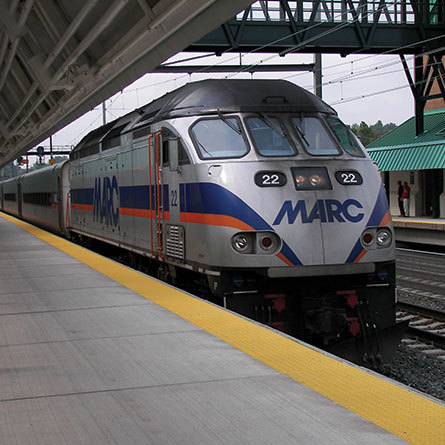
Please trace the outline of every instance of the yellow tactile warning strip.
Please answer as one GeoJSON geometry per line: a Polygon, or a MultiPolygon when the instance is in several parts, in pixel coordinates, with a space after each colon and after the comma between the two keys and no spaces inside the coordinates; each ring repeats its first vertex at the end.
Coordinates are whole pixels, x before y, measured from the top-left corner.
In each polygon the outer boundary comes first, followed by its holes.
{"type": "Polygon", "coordinates": [[[4,218],[44,241],[123,285],[219,338],[274,369],[311,388],[319,393],[410,443],[435,444],[445,444],[445,405],[426,398],[359,369],[315,351],[277,333],[184,293],[149,277],[128,268],[24,222],[4,214],[0,214],[4,218]]]}
{"type": "Polygon", "coordinates": [[[413,218],[406,219],[402,219],[394,218],[393,216],[392,220],[393,222],[402,223],[412,223],[430,225],[445,225],[445,221],[443,220],[436,221],[428,220],[421,220],[413,218]]]}

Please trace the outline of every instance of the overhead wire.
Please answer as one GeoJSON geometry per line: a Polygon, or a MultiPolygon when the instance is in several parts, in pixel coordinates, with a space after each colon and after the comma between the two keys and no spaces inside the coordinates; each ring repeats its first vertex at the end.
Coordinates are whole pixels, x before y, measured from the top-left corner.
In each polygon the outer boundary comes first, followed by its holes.
{"type": "MultiPolygon", "coordinates": [[[[364,19],[359,17],[360,13],[360,8],[366,5],[362,5],[356,10],[358,18],[340,23],[332,29],[328,30],[321,34],[305,40],[297,44],[278,54],[274,54],[257,62],[251,64],[225,77],[228,78],[244,72],[254,67],[270,60],[296,51],[301,47],[316,40],[321,37],[328,35],[353,24],[358,21],[364,19]]],[[[329,20],[321,21],[303,29],[274,40],[243,54],[242,56],[238,55],[223,61],[208,65],[203,65],[202,71],[206,70],[212,67],[224,64],[240,57],[245,57],[260,52],[265,49],[280,42],[312,29],[327,22],[332,22],[344,13],[340,13],[329,20]]],[[[426,43],[445,36],[445,34],[438,37],[432,38],[391,49],[382,53],[367,56],[361,59],[361,61],[381,55],[385,55],[420,44],[426,43]]],[[[133,92],[137,93],[142,90],[178,81],[190,76],[187,74],[158,82],[142,87],[125,90],[126,93],[133,92]]],[[[168,62],[164,64],[169,65],[213,56],[213,54],[206,54],[174,61],[168,62]]],[[[371,11],[366,15],[368,17],[376,14],[389,4],[388,3],[378,6],[377,10],[371,11]]],[[[352,63],[349,61],[342,63],[329,66],[322,69],[325,71],[340,66],[352,63]]],[[[297,73],[283,78],[288,79],[307,73],[297,73]]],[[[344,75],[344,81],[347,81],[352,74],[344,75]]],[[[396,0],[388,5],[400,4],[400,0],[396,0]]],[[[364,50],[361,49],[349,54],[358,54],[364,50]]],[[[234,48],[229,48],[220,54],[225,54],[234,48]]],[[[399,59],[397,62],[389,62],[388,67],[396,63],[400,63],[399,59]]],[[[340,80],[336,80],[329,84],[340,82],[340,80]]],[[[366,73],[363,68],[360,74],[366,73]]],[[[349,100],[356,100],[354,97],[349,100]]],[[[383,92],[374,94],[383,94],[383,92]]],[[[403,88],[410,86],[406,85],[403,88]]],[[[99,119],[97,118],[94,123],[99,119]]],[[[92,124],[88,127],[91,128],[92,124]]]]}

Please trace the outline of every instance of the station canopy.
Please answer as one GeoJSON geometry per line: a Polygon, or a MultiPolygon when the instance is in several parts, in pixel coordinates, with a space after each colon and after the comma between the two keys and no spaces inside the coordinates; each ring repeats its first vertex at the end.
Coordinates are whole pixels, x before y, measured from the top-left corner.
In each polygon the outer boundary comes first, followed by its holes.
{"type": "Polygon", "coordinates": [[[366,148],[372,159],[377,163],[378,167],[381,171],[408,171],[435,169],[445,169],[445,108],[425,112],[424,119],[425,131],[417,136],[416,129],[415,117],[411,118],[387,134],[375,141],[366,148]]]}
{"type": "Polygon", "coordinates": [[[146,73],[151,71],[168,58],[184,49],[249,6],[253,0],[112,0],[108,1],[86,0],[0,0],[0,168],[10,162],[146,73]]]}

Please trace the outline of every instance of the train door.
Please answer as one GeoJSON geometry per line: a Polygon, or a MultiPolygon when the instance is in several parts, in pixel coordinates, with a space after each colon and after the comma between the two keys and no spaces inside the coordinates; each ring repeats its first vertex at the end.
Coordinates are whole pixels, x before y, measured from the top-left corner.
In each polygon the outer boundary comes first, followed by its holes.
{"type": "Polygon", "coordinates": [[[160,130],[150,134],[148,140],[148,184],[149,226],[150,235],[149,250],[152,256],[163,260],[163,229],[164,211],[163,200],[164,196],[162,168],[163,163],[162,148],[162,131],[160,130]]]}
{"type": "Polygon", "coordinates": [[[1,186],[0,189],[0,198],[1,208],[3,211],[4,207],[4,203],[3,190],[3,186],[1,186]]]}
{"type": "Polygon", "coordinates": [[[59,225],[62,232],[63,232],[67,237],[69,233],[68,228],[70,225],[70,191],[69,178],[70,170],[68,162],[64,162],[58,176],[58,183],[59,205],[59,225]]]}
{"type": "Polygon", "coordinates": [[[167,195],[164,201],[166,208],[164,214],[166,223],[165,238],[165,254],[168,259],[183,262],[185,261],[185,231],[184,226],[180,224],[180,176],[181,170],[179,166],[179,138],[168,129],[163,127],[163,146],[164,174],[165,182],[169,187],[164,189],[167,195]]]}

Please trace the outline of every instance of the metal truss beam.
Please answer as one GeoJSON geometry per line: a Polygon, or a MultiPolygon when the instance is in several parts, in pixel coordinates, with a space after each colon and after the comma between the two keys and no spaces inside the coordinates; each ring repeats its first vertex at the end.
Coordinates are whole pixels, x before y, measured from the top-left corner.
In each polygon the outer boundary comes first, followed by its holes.
{"type": "Polygon", "coordinates": [[[444,43],[445,17],[445,0],[302,0],[294,1],[280,0],[258,2],[190,46],[186,50],[198,52],[212,52],[219,54],[226,52],[274,52],[284,54],[291,52],[320,53],[338,53],[345,55],[352,53],[368,53],[417,54],[432,48],[436,48],[444,43]]]}
{"type": "Polygon", "coordinates": [[[220,73],[247,72],[251,73],[260,72],[282,72],[305,71],[314,71],[314,64],[289,64],[277,65],[273,64],[263,65],[257,64],[259,65],[216,65],[212,66],[196,65],[181,66],[161,65],[151,71],[154,73],[186,73],[190,74],[195,73],[220,73]]]}
{"type": "Polygon", "coordinates": [[[0,0],[0,166],[5,165],[95,106],[151,70],[251,4],[254,0],[112,0],[108,1],[92,0],[0,0]]]}
{"type": "Polygon", "coordinates": [[[415,99],[416,134],[419,135],[424,131],[424,124],[423,119],[425,106],[427,101],[442,98],[445,106],[445,52],[438,52],[440,53],[431,54],[423,57],[419,56],[415,57],[414,71],[415,77],[413,81],[409,68],[404,55],[400,56],[411,90],[415,99]],[[435,94],[431,94],[432,89],[435,82],[438,86],[440,93],[435,94]]]}
{"type": "Polygon", "coordinates": [[[443,49],[445,45],[445,0],[295,0],[257,1],[243,12],[210,33],[187,48],[188,51],[203,52],[212,52],[218,55],[227,52],[269,52],[284,55],[290,53],[336,53],[345,56],[349,54],[400,54],[414,96],[416,107],[416,118],[418,134],[423,131],[423,111],[427,101],[441,97],[445,100],[443,49]],[[416,57],[415,83],[411,78],[406,62],[402,55],[407,54],[419,55],[429,53],[428,60],[424,67],[422,57],[416,57]],[[431,89],[434,81],[438,82],[440,93],[431,95],[431,89]]]}

